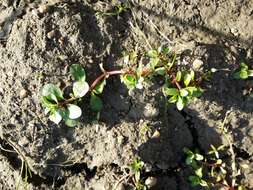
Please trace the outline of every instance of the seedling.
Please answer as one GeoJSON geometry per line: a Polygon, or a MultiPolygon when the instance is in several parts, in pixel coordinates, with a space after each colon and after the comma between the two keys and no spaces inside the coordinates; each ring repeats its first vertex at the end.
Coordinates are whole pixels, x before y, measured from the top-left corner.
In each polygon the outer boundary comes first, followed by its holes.
{"type": "Polygon", "coordinates": [[[240,67],[238,71],[234,73],[234,78],[239,79],[248,79],[249,77],[253,77],[253,70],[248,68],[250,67],[249,66],[243,62],[240,64],[240,67]]]}
{"type": "Polygon", "coordinates": [[[135,190],[147,190],[147,188],[141,178],[141,171],[143,167],[144,163],[140,160],[139,159],[135,159],[131,165],[130,164],[130,169],[133,176],[133,181],[135,188],[135,190]]]}
{"type": "Polygon", "coordinates": [[[220,152],[225,150],[225,146],[223,145],[222,145],[217,148],[215,146],[211,145],[211,150],[209,151],[207,156],[200,155],[197,151],[195,152],[190,151],[192,150],[186,149],[184,150],[187,156],[186,161],[185,161],[187,165],[192,166],[191,167],[193,171],[193,175],[189,176],[189,180],[192,186],[197,186],[199,185],[207,189],[218,186],[222,187],[226,190],[241,190],[244,188],[238,184],[236,189],[235,186],[235,182],[232,182],[232,185],[229,185],[228,179],[233,181],[234,180],[233,176],[229,176],[229,172],[227,171],[228,167],[224,161],[220,156],[220,152]]]}
{"type": "Polygon", "coordinates": [[[97,12],[97,15],[100,16],[118,16],[122,13],[126,11],[128,11],[126,10],[130,7],[129,6],[127,3],[124,3],[117,5],[112,9],[115,9],[111,12],[103,12],[101,11],[97,12]]]}
{"type": "MultiPolygon", "coordinates": [[[[154,77],[159,75],[163,77],[165,85],[162,89],[164,96],[168,97],[168,103],[175,103],[178,109],[178,110],[182,110],[186,105],[189,101],[196,97],[198,97],[202,94],[203,90],[198,86],[200,79],[196,79],[195,73],[192,70],[188,71],[184,70],[180,70],[179,66],[176,63],[176,55],[171,52],[169,48],[160,47],[160,48],[148,51],[147,56],[149,60],[148,64],[144,66],[141,62],[138,65],[136,71],[125,74],[121,76],[121,81],[126,85],[129,90],[131,90],[135,88],[142,89],[144,83],[150,81],[154,77]]],[[[131,61],[128,56],[126,60],[131,61]]]]}
{"type": "Polygon", "coordinates": [[[190,181],[192,186],[197,186],[199,185],[203,187],[208,187],[208,183],[203,179],[203,167],[199,164],[199,160],[200,161],[204,160],[204,157],[196,151],[197,152],[192,152],[192,151],[188,149],[184,149],[185,152],[187,156],[186,160],[186,164],[190,166],[191,166],[194,171],[194,175],[189,176],[189,181],[190,181]]]}

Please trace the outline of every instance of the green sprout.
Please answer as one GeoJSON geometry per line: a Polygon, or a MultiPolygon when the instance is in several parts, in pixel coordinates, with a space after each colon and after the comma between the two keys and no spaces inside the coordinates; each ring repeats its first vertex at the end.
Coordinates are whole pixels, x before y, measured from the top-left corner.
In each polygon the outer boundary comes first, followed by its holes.
{"type": "Polygon", "coordinates": [[[243,62],[240,64],[240,66],[237,72],[234,73],[234,78],[239,79],[248,79],[249,77],[253,77],[253,70],[249,69],[249,66],[243,62]]]}
{"type": "Polygon", "coordinates": [[[130,166],[131,173],[133,173],[133,180],[135,188],[133,189],[138,190],[147,190],[147,187],[146,187],[141,179],[141,171],[144,165],[144,164],[141,160],[137,159],[136,158],[130,166]]]}
{"type": "Polygon", "coordinates": [[[129,9],[129,4],[125,3],[120,3],[122,4],[119,4],[114,7],[112,12],[106,12],[98,11],[97,14],[99,16],[118,16],[129,9]]]}
{"type": "MultiPolygon", "coordinates": [[[[176,65],[176,55],[172,53],[169,48],[160,47],[157,49],[153,49],[147,52],[147,57],[149,60],[148,64],[144,66],[142,63],[138,64],[136,71],[129,72],[121,76],[121,81],[126,85],[129,90],[138,89],[142,89],[145,82],[151,81],[153,77],[158,76],[162,76],[165,83],[162,89],[164,96],[168,98],[168,103],[175,103],[178,110],[182,110],[187,104],[191,100],[198,97],[202,94],[203,90],[198,86],[200,79],[196,79],[195,73],[191,70],[186,72],[184,69],[180,69],[178,65],[176,65]]],[[[131,61],[128,56],[126,60],[131,61]]]]}
{"type": "Polygon", "coordinates": [[[186,154],[187,155],[186,162],[187,165],[191,166],[194,171],[194,175],[189,176],[189,178],[188,178],[192,186],[197,186],[199,185],[203,187],[208,187],[208,183],[203,179],[203,167],[198,163],[203,160],[204,160],[204,157],[196,151],[197,152],[192,152],[192,151],[188,149],[184,149],[184,151],[186,154]]]}
{"type": "Polygon", "coordinates": [[[60,88],[53,84],[47,84],[42,88],[41,93],[41,100],[42,104],[45,109],[45,113],[49,115],[49,119],[55,123],[58,124],[63,120],[64,120],[66,125],[71,127],[76,125],[78,122],[78,120],[82,114],[82,110],[81,109],[77,104],[79,99],[83,97],[87,94],[89,90],[89,86],[87,82],[86,81],[86,75],[84,70],[81,66],[77,64],[73,64],[70,68],[70,73],[74,79],[73,87],[72,92],[69,99],[65,99],[63,96],[63,92],[60,88]]]}

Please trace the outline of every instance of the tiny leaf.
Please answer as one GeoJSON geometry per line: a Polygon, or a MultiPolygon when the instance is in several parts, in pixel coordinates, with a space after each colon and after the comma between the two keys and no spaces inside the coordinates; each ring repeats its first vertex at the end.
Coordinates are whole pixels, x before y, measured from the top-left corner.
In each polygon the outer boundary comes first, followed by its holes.
{"type": "Polygon", "coordinates": [[[184,108],[184,104],[183,100],[179,95],[176,105],[178,110],[180,111],[184,108]]]}
{"type": "Polygon", "coordinates": [[[42,96],[47,98],[48,100],[55,101],[57,104],[58,100],[61,100],[65,99],[63,97],[62,91],[58,88],[60,87],[58,87],[53,84],[47,84],[44,86],[43,87],[41,91],[41,94],[42,96]]]}
{"type": "Polygon", "coordinates": [[[180,92],[180,96],[185,97],[188,95],[188,91],[185,89],[181,89],[180,92]]]}
{"type": "Polygon", "coordinates": [[[247,79],[248,77],[248,72],[245,70],[241,70],[240,73],[240,75],[239,75],[241,79],[247,79]]]}
{"type": "Polygon", "coordinates": [[[73,93],[76,98],[80,98],[86,95],[89,90],[89,86],[87,82],[83,81],[78,81],[74,83],[73,86],[73,93]]]}
{"type": "Polygon", "coordinates": [[[168,101],[170,103],[176,103],[178,98],[178,96],[176,95],[172,96],[168,101]]]}
{"type": "Polygon", "coordinates": [[[163,90],[164,95],[168,96],[172,96],[180,94],[179,93],[178,89],[174,88],[170,88],[164,87],[163,90]]]}
{"type": "Polygon", "coordinates": [[[180,71],[178,71],[176,75],[176,81],[180,82],[182,77],[182,72],[180,71]]]}
{"type": "Polygon", "coordinates": [[[77,125],[78,124],[78,120],[72,119],[67,119],[66,118],[65,123],[68,127],[73,127],[77,125]]]}
{"type": "Polygon", "coordinates": [[[76,81],[85,81],[86,77],[85,71],[81,65],[77,64],[72,64],[70,67],[70,73],[76,81]]]}
{"type": "Polygon", "coordinates": [[[96,85],[96,86],[93,91],[93,92],[97,94],[101,94],[103,91],[104,87],[106,84],[106,80],[103,80],[103,81],[96,85]]]}
{"type": "Polygon", "coordinates": [[[199,161],[203,160],[205,158],[203,156],[199,154],[195,154],[195,159],[199,161]]]}
{"type": "Polygon", "coordinates": [[[190,83],[192,79],[192,76],[190,74],[186,74],[184,77],[184,82],[185,86],[188,86],[190,83]]]}
{"type": "Polygon", "coordinates": [[[155,58],[158,57],[158,51],[153,49],[153,50],[148,51],[147,55],[151,58],[155,58]]]}
{"type": "Polygon", "coordinates": [[[59,124],[62,119],[62,117],[59,111],[58,110],[50,114],[49,119],[54,122],[54,123],[59,124]]]}
{"type": "Polygon", "coordinates": [[[68,118],[69,117],[71,119],[76,119],[80,117],[82,113],[82,112],[81,108],[76,105],[72,104],[68,104],[67,108],[69,112],[68,118]]]}
{"type": "Polygon", "coordinates": [[[136,77],[133,75],[123,75],[125,76],[121,76],[121,81],[126,85],[128,89],[132,89],[136,87],[137,81],[136,77]]]}
{"type": "Polygon", "coordinates": [[[102,107],[103,107],[103,103],[101,99],[97,96],[95,94],[91,94],[90,103],[91,109],[94,111],[101,111],[102,107]]]}
{"type": "Polygon", "coordinates": [[[200,178],[202,178],[203,174],[202,172],[202,168],[201,167],[199,168],[196,170],[195,169],[195,174],[200,178]]]}
{"type": "Polygon", "coordinates": [[[165,75],[166,71],[167,70],[163,67],[162,67],[155,69],[155,73],[159,75],[165,75]]]}

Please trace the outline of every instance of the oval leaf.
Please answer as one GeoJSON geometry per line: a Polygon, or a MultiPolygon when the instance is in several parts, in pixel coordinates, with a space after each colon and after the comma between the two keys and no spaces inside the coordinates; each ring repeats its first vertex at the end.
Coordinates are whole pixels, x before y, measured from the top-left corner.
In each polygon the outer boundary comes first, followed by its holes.
{"type": "Polygon", "coordinates": [[[179,93],[178,89],[174,88],[169,88],[165,87],[164,89],[163,87],[163,91],[166,96],[174,96],[179,94],[179,93]]]}
{"type": "Polygon", "coordinates": [[[74,83],[73,86],[73,93],[76,98],[80,98],[84,96],[89,90],[89,86],[87,82],[83,81],[78,81],[74,83]]]}
{"type": "Polygon", "coordinates": [[[53,84],[47,84],[44,86],[43,87],[41,91],[41,95],[44,97],[47,97],[47,99],[52,100],[56,102],[58,102],[58,100],[62,100],[64,99],[63,96],[62,92],[59,87],[58,87],[53,84]]]}
{"type": "Polygon", "coordinates": [[[96,86],[93,91],[93,92],[97,94],[101,94],[103,91],[104,87],[106,84],[106,80],[103,80],[103,81],[96,85],[96,86]]]}
{"type": "Polygon", "coordinates": [[[184,103],[181,97],[178,97],[177,104],[176,102],[177,109],[181,111],[184,107],[184,103]]]}
{"type": "Polygon", "coordinates": [[[81,65],[77,64],[72,64],[70,67],[70,73],[76,81],[85,81],[86,77],[85,71],[81,65]]]}
{"type": "Polygon", "coordinates": [[[181,89],[180,92],[180,96],[185,97],[189,94],[187,90],[185,89],[181,89]]]}
{"type": "Polygon", "coordinates": [[[56,112],[51,113],[49,117],[50,120],[57,124],[59,124],[62,119],[62,117],[59,111],[54,111],[56,112]]]}
{"type": "Polygon", "coordinates": [[[92,94],[90,100],[90,105],[92,110],[95,111],[100,111],[101,110],[103,106],[103,102],[102,101],[99,97],[94,94],[92,94]]]}
{"type": "Polygon", "coordinates": [[[69,104],[67,107],[67,108],[69,112],[68,118],[69,117],[71,119],[76,119],[80,117],[82,113],[82,110],[80,109],[81,108],[73,104],[69,104]]]}
{"type": "Polygon", "coordinates": [[[184,77],[184,82],[185,86],[188,86],[190,83],[192,79],[192,78],[191,74],[186,74],[184,77]]]}
{"type": "Polygon", "coordinates": [[[73,127],[77,125],[78,124],[78,120],[71,119],[67,119],[66,118],[65,123],[68,127],[73,127]]]}

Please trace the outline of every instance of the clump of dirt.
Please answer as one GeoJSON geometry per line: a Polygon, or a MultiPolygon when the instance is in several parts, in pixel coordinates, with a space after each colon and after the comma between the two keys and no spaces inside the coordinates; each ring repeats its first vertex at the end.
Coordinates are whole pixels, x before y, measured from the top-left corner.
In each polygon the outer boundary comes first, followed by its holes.
{"type": "MultiPolygon", "coordinates": [[[[226,126],[231,132],[236,152],[236,159],[239,163],[251,165],[253,151],[252,146],[252,111],[253,99],[242,94],[246,83],[232,79],[232,74],[242,59],[250,63],[253,59],[252,53],[253,1],[220,1],[216,2],[199,0],[161,1],[131,1],[130,8],[115,16],[99,16],[98,12],[112,12],[120,2],[98,1],[25,1],[12,1],[6,0],[0,3],[0,123],[1,150],[0,160],[1,170],[0,189],[15,189],[20,174],[21,160],[25,158],[34,177],[28,179],[28,184],[31,189],[112,189],[127,172],[130,164],[138,156],[144,163],[144,177],[155,176],[159,182],[152,189],[192,189],[187,180],[189,172],[184,164],[184,147],[200,149],[203,153],[208,152],[210,145],[227,144],[218,127],[222,125],[225,115],[227,115],[226,126]],[[117,77],[109,79],[103,97],[104,107],[101,113],[101,121],[97,123],[91,121],[85,100],[82,107],[84,113],[81,124],[73,129],[62,125],[57,126],[50,122],[44,113],[40,103],[40,90],[46,83],[54,83],[63,88],[67,88],[72,82],[68,74],[68,67],[75,62],[86,68],[88,81],[93,81],[100,73],[99,66],[100,62],[108,69],[125,67],[121,57],[124,50],[130,51],[137,46],[142,52],[149,48],[147,41],[155,48],[162,44],[170,46],[180,55],[178,61],[188,65],[199,71],[206,71],[213,68],[217,70],[208,81],[203,82],[204,93],[201,98],[193,102],[183,112],[178,112],[172,104],[168,109],[161,92],[159,83],[148,86],[142,91],[136,90],[129,94],[126,88],[117,77]],[[19,154],[6,152],[2,147],[17,151],[19,154]],[[143,126],[149,127],[143,134],[143,126]],[[146,35],[145,39],[140,29],[146,35]],[[134,28],[138,23],[139,29],[134,28]]],[[[253,189],[253,184],[251,179],[252,167],[242,170],[243,182],[248,189],[253,189]]]]}

